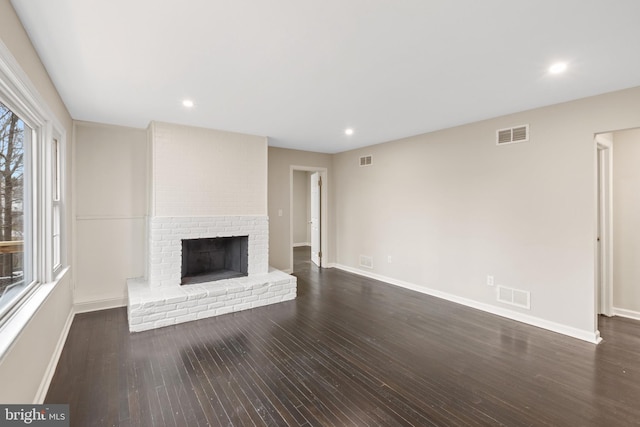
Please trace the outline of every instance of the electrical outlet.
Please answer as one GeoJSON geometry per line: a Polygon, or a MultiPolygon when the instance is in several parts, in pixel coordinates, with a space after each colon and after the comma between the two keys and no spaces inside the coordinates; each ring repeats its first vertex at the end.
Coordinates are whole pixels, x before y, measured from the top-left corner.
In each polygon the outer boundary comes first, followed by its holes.
{"type": "Polygon", "coordinates": [[[488,275],[486,280],[487,286],[494,286],[494,277],[490,275],[488,275]]]}
{"type": "Polygon", "coordinates": [[[388,263],[392,263],[392,256],[390,255],[388,255],[387,260],[388,263]]]}
{"type": "Polygon", "coordinates": [[[283,216],[283,211],[284,210],[280,209],[278,211],[278,216],[281,217],[283,216]]]}

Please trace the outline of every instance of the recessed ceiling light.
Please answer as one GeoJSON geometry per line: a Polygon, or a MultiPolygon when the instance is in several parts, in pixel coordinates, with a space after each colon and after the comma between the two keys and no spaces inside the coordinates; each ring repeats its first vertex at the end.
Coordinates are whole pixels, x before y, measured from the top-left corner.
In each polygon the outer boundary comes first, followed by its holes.
{"type": "Polygon", "coordinates": [[[194,107],[194,103],[193,101],[189,99],[186,99],[182,101],[182,105],[187,108],[191,108],[194,107]]]}
{"type": "Polygon", "coordinates": [[[348,135],[353,135],[354,131],[352,128],[348,128],[345,130],[345,134],[348,135]]]}
{"type": "Polygon", "coordinates": [[[549,73],[554,74],[559,74],[565,72],[567,69],[567,63],[565,62],[559,62],[554,64],[549,67],[549,73]]]}

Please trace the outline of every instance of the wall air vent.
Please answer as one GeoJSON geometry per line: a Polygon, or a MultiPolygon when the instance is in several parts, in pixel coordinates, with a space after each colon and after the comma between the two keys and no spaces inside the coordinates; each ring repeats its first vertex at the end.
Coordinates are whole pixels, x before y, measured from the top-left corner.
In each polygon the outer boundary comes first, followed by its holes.
{"type": "Polygon", "coordinates": [[[496,131],[496,144],[501,145],[514,143],[525,142],[529,140],[529,125],[523,125],[510,128],[500,129],[496,131]]]}
{"type": "Polygon", "coordinates": [[[359,158],[359,165],[362,167],[366,166],[370,166],[372,163],[372,156],[370,155],[366,156],[364,156],[359,158]]]}
{"type": "Polygon", "coordinates": [[[359,259],[360,266],[373,269],[373,260],[371,256],[361,255],[360,256],[360,261],[359,259]]]}
{"type": "Polygon", "coordinates": [[[497,300],[500,302],[523,308],[530,310],[530,292],[506,287],[499,285],[497,288],[497,300]]]}

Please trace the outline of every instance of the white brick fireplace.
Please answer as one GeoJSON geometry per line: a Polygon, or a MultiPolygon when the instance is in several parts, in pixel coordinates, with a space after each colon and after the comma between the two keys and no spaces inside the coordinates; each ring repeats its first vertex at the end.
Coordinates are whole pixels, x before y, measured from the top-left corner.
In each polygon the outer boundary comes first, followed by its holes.
{"type": "Polygon", "coordinates": [[[282,272],[268,269],[268,218],[266,214],[266,191],[267,143],[266,138],[162,123],[151,123],[149,130],[149,206],[146,278],[128,279],[128,314],[130,331],[141,331],[228,313],[296,298],[296,278],[282,272]],[[248,236],[248,276],[182,286],[182,240],[248,236]]]}
{"type": "Polygon", "coordinates": [[[180,283],[181,277],[182,247],[181,240],[219,237],[248,236],[249,243],[248,252],[249,256],[248,269],[249,275],[268,273],[268,218],[261,216],[220,216],[218,217],[166,217],[149,219],[149,242],[148,279],[150,287],[169,286],[180,283]]]}

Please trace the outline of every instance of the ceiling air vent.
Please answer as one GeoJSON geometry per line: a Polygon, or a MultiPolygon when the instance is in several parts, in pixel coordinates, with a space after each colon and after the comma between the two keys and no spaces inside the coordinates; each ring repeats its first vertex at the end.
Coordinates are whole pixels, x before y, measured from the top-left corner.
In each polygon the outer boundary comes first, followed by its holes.
{"type": "Polygon", "coordinates": [[[516,127],[501,129],[497,130],[496,134],[497,138],[496,145],[501,145],[515,143],[524,142],[529,140],[529,125],[516,126],[516,127]]]}
{"type": "Polygon", "coordinates": [[[366,156],[360,157],[359,161],[359,165],[362,167],[365,166],[370,166],[372,163],[372,157],[373,156],[370,155],[366,156]]]}

